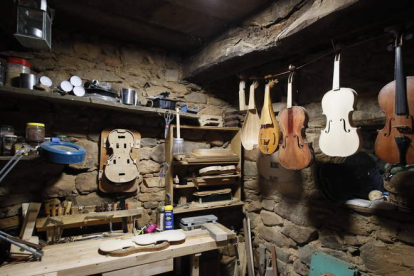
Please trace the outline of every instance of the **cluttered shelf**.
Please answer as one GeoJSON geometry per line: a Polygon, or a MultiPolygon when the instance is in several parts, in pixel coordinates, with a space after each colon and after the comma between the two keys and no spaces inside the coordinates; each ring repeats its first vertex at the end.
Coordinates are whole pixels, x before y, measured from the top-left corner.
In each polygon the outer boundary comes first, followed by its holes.
{"type": "MultiPolygon", "coordinates": [[[[224,208],[241,206],[244,205],[244,202],[240,201],[234,201],[232,202],[227,204],[217,205],[207,206],[203,207],[199,206],[191,206],[193,205],[188,206],[178,207],[174,208],[174,214],[178,214],[190,212],[207,210],[224,208]]],[[[218,202],[216,203],[220,203],[220,204],[222,203],[218,202]]]]}
{"type": "Polygon", "coordinates": [[[194,181],[191,181],[184,185],[182,184],[175,184],[173,188],[178,189],[190,188],[199,187],[214,186],[227,185],[238,184],[237,178],[239,178],[241,174],[226,174],[222,175],[216,175],[206,176],[196,177],[192,179],[194,181]]]}
{"type": "MultiPolygon", "coordinates": [[[[66,104],[87,106],[104,109],[120,111],[132,113],[144,114],[148,113],[159,114],[164,114],[169,110],[167,109],[139,106],[127,105],[120,103],[115,102],[107,101],[100,99],[86,97],[82,97],[67,95],[62,95],[58,93],[50,93],[46,92],[13,87],[9,86],[0,86],[0,94],[9,96],[31,98],[36,98],[48,101],[66,104]]],[[[180,112],[180,116],[184,118],[193,119],[199,119],[199,115],[180,112]]]]}
{"type": "MultiPolygon", "coordinates": [[[[40,158],[40,156],[38,155],[34,155],[32,156],[24,156],[20,159],[23,160],[29,161],[34,160],[40,158]]],[[[6,161],[10,160],[15,156],[0,156],[0,161],[6,161]]]]}

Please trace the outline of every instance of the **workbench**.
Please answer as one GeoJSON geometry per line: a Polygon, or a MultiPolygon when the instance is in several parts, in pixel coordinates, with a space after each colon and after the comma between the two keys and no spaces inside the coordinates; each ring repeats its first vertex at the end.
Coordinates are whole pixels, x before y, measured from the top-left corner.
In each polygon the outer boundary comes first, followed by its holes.
{"type": "Polygon", "coordinates": [[[199,229],[190,231],[184,231],[187,236],[184,243],[170,246],[164,250],[152,252],[145,252],[137,253],[122,257],[114,257],[99,254],[98,249],[102,240],[93,240],[47,246],[43,249],[44,255],[41,261],[35,261],[31,262],[6,264],[0,268],[0,275],[9,276],[15,276],[20,275],[24,276],[37,275],[49,276],[66,275],[88,275],[101,273],[105,276],[142,275],[153,275],[166,272],[173,270],[173,259],[184,256],[189,255],[198,259],[197,255],[203,252],[217,249],[227,245],[234,241],[235,234],[224,241],[216,242],[210,235],[208,231],[199,229]]]}

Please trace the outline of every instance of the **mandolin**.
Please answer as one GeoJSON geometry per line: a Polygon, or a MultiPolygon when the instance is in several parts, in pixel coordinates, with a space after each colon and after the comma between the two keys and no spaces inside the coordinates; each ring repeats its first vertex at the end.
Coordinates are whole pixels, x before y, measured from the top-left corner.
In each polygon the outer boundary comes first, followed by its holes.
{"type": "Polygon", "coordinates": [[[256,145],[258,145],[258,141],[260,126],[260,120],[256,109],[254,97],[255,88],[259,87],[256,81],[251,84],[250,89],[248,108],[246,118],[241,131],[241,142],[243,146],[246,150],[253,150],[256,145]]]}
{"type": "Polygon", "coordinates": [[[271,101],[270,92],[270,88],[274,83],[274,81],[270,81],[272,82],[266,84],[265,89],[264,103],[262,109],[260,122],[261,126],[258,139],[260,151],[264,154],[270,154],[274,153],[277,149],[279,144],[280,134],[279,124],[276,119],[273,109],[271,101]]]}
{"type": "Polygon", "coordinates": [[[292,86],[294,71],[292,71],[289,76],[288,81],[287,108],[283,109],[279,115],[279,122],[281,130],[283,134],[283,139],[278,152],[279,162],[284,168],[294,170],[301,170],[311,165],[313,161],[313,150],[310,144],[306,140],[304,131],[307,125],[308,119],[308,115],[306,109],[299,106],[292,106],[292,86]]]}
{"type": "Polygon", "coordinates": [[[395,41],[395,80],[383,87],[379,93],[378,99],[381,110],[386,114],[386,122],[384,128],[379,130],[375,145],[375,153],[379,158],[388,163],[405,165],[414,163],[414,150],[413,141],[414,137],[413,126],[414,98],[414,76],[405,77],[403,70],[402,53],[402,45],[403,35],[397,35],[395,41]]]}
{"type": "Polygon", "coordinates": [[[353,127],[352,117],[351,117],[356,105],[356,100],[357,94],[353,89],[347,88],[341,88],[339,83],[340,67],[340,54],[336,54],[334,64],[333,88],[325,94],[322,100],[322,104],[323,114],[326,116],[327,120],[325,129],[321,131],[319,142],[319,147],[324,154],[331,156],[346,157],[355,154],[360,148],[361,142],[357,127],[353,127]]]}

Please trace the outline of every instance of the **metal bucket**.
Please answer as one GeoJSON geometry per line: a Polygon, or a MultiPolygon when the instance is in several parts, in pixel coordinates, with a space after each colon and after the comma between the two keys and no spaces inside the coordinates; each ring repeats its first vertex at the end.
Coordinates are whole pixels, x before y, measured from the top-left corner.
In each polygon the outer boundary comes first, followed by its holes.
{"type": "Polygon", "coordinates": [[[128,105],[135,105],[137,104],[138,96],[136,91],[132,89],[122,88],[120,92],[121,98],[121,103],[128,105]]]}

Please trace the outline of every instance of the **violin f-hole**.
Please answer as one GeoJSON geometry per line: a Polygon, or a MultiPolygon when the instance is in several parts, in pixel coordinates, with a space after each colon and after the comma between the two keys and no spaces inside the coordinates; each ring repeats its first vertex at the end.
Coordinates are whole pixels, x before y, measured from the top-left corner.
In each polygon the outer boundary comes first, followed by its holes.
{"type": "Polygon", "coordinates": [[[329,133],[330,131],[330,127],[332,120],[328,120],[327,130],[325,130],[325,133],[329,133]]]}
{"type": "Polygon", "coordinates": [[[299,136],[295,135],[292,137],[296,138],[298,147],[301,149],[303,148],[303,144],[300,143],[300,139],[299,136]]]}
{"type": "Polygon", "coordinates": [[[346,123],[345,119],[342,118],[339,120],[343,122],[343,127],[345,132],[347,133],[351,132],[349,131],[351,130],[346,128],[346,123]]]}

